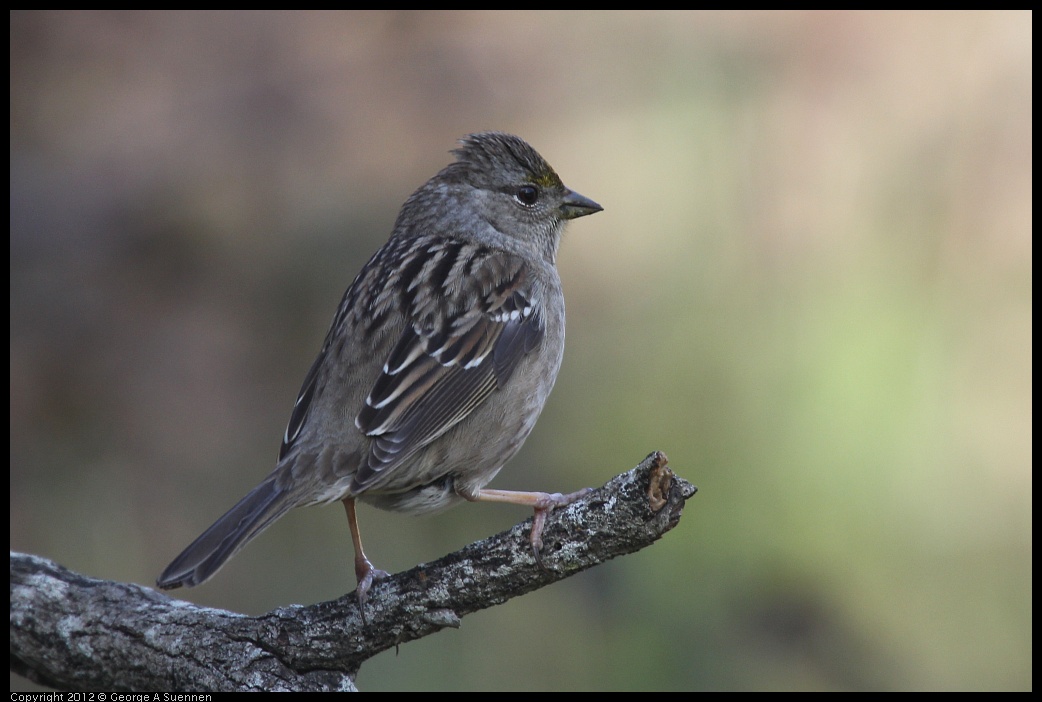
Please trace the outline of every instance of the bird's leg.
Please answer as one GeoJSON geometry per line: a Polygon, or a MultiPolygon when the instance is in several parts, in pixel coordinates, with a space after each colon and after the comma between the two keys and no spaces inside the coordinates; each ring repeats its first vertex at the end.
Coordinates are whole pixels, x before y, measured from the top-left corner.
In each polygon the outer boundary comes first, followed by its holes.
{"type": "Polygon", "coordinates": [[[556,508],[566,506],[592,492],[592,488],[584,488],[578,491],[566,494],[558,493],[530,492],[514,491],[491,489],[481,489],[471,494],[462,494],[468,500],[507,503],[532,507],[535,511],[531,535],[531,544],[536,562],[542,567],[541,555],[542,543],[541,535],[545,521],[547,515],[556,508]]]}
{"type": "Polygon", "coordinates": [[[355,554],[354,561],[355,571],[358,585],[356,591],[363,620],[365,619],[364,606],[367,600],[367,594],[374,581],[386,578],[389,574],[385,571],[375,568],[365,555],[362,545],[356,517],[355,502],[354,498],[348,497],[342,500],[346,510],[355,554]]]}

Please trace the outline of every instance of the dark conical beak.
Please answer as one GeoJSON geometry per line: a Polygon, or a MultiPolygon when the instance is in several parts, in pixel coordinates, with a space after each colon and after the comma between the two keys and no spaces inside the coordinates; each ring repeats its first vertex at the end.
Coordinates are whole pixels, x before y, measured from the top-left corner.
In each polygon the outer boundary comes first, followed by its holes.
{"type": "Polygon", "coordinates": [[[569,220],[596,213],[602,211],[604,208],[597,203],[579,194],[569,190],[561,202],[560,211],[563,219],[569,220]]]}

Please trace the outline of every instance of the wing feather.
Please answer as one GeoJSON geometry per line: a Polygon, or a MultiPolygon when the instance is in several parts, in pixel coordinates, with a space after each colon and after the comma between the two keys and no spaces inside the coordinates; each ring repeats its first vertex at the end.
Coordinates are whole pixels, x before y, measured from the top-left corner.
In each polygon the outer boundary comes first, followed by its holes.
{"type": "MultiPolygon", "coordinates": [[[[355,424],[373,440],[369,456],[353,478],[352,491],[362,491],[405,462],[415,452],[439,437],[481,405],[493,392],[504,386],[525,354],[535,349],[545,330],[528,270],[521,258],[469,245],[454,249],[457,256],[471,256],[469,278],[454,292],[444,286],[434,315],[429,300],[418,300],[412,309],[407,327],[389,356],[355,424]]],[[[421,284],[413,289],[432,289],[421,284]]]]}

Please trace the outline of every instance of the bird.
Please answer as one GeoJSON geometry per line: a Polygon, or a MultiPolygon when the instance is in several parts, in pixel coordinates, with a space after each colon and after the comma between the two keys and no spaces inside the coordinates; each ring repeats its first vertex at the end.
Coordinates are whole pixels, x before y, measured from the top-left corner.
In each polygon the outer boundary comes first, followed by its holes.
{"type": "Polygon", "coordinates": [[[546,514],[587,494],[588,488],[565,494],[500,490],[486,487],[529,436],[553,386],[563,359],[566,309],[555,257],[567,222],[604,210],[598,203],[569,189],[543,157],[522,138],[496,130],[466,135],[452,152],[456,159],[422,185],[402,205],[389,238],[364,265],[342,297],[320,351],[306,375],[290,415],[274,470],[173,560],[156,581],[161,590],[203,584],[250,541],[294,507],[343,502],[353,543],[358,603],[363,608],[373,583],[389,575],[372,564],[363,548],[356,512],[356,500],[387,510],[413,514],[434,513],[466,501],[508,503],[532,507],[535,515],[530,540],[538,563],[546,514]]]}

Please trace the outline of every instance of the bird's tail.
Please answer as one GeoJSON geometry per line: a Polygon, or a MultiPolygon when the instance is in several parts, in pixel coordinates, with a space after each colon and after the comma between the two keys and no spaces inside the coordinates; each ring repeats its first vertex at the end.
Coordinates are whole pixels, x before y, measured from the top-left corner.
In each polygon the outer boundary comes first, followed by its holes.
{"type": "Polygon", "coordinates": [[[215,574],[226,562],[251,540],[276,520],[297,504],[290,493],[276,486],[276,475],[272,474],[241,500],[194,541],[166,568],[157,581],[157,587],[164,589],[174,589],[182,586],[191,587],[201,584],[215,574]]]}

